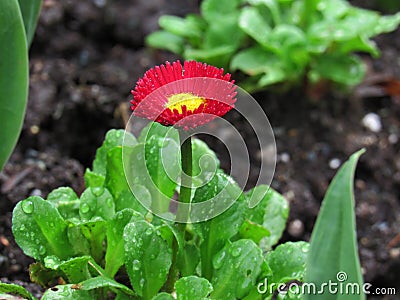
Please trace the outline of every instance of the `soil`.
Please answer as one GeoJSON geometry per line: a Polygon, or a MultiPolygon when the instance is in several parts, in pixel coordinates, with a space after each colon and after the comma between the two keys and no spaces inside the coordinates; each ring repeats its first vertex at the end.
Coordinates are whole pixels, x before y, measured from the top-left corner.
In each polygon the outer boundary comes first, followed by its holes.
{"type": "MultiPolygon", "coordinates": [[[[70,0],[66,1],[44,0],[36,35],[30,51],[31,82],[28,108],[22,133],[14,153],[0,175],[0,280],[25,285],[38,296],[42,292],[40,287],[30,284],[27,268],[33,260],[25,256],[15,243],[11,233],[11,212],[17,202],[31,195],[47,196],[50,191],[60,186],[70,186],[79,193],[83,190],[83,170],[90,165],[106,131],[112,128],[123,128],[129,114],[130,89],[147,68],[177,57],[167,53],[146,48],[143,37],[157,28],[157,18],[163,14],[183,15],[198,10],[199,1],[168,0],[106,1],[100,0],[86,1],[70,0]]],[[[333,87],[310,90],[308,95],[301,89],[285,93],[259,93],[254,95],[268,115],[276,136],[278,161],[272,187],[284,194],[290,202],[290,217],[282,241],[308,240],[324,194],[339,165],[351,154],[361,148],[367,149],[357,168],[355,186],[357,229],[360,256],[365,280],[376,287],[395,287],[399,296],[400,289],[400,102],[398,96],[387,88],[388,82],[397,83],[400,78],[400,29],[393,33],[380,36],[375,40],[383,53],[379,59],[363,57],[369,68],[369,74],[363,84],[346,94],[333,87]],[[367,113],[376,113],[380,118],[382,128],[375,133],[364,126],[361,121],[367,113]],[[310,94],[314,100],[309,102],[310,94]]],[[[388,296],[384,299],[398,299],[398,296],[388,296]]],[[[372,296],[367,299],[383,299],[372,296]]],[[[228,158],[221,156],[222,163],[228,158]]]]}

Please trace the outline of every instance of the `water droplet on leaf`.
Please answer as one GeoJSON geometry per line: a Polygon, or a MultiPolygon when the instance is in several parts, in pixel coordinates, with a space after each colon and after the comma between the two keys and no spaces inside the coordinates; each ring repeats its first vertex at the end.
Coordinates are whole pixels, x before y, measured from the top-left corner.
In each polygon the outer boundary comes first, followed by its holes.
{"type": "Polygon", "coordinates": [[[221,268],[222,265],[225,257],[226,255],[226,251],[222,251],[222,252],[215,256],[214,255],[213,264],[214,268],[217,269],[221,268]]]}
{"type": "Polygon", "coordinates": [[[240,247],[235,247],[234,250],[233,248],[231,253],[233,257],[237,257],[241,254],[242,248],[240,247]]]}
{"type": "Polygon", "coordinates": [[[46,250],[44,246],[42,244],[39,248],[39,253],[40,255],[44,255],[46,252],[46,250]]]}
{"type": "Polygon", "coordinates": [[[102,187],[94,187],[92,188],[91,189],[91,190],[94,195],[98,197],[102,195],[104,192],[104,188],[102,187]]]}
{"type": "Polygon", "coordinates": [[[145,279],[143,278],[141,278],[139,282],[139,284],[142,288],[143,287],[145,283],[145,279]]]}
{"type": "Polygon", "coordinates": [[[304,253],[308,253],[309,251],[309,245],[308,244],[304,244],[301,248],[302,252],[304,253]]]}
{"type": "Polygon", "coordinates": [[[136,271],[140,270],[141,264],[142,263],[138,260],[134,260],[132,263],[132,268],[135,272],[136,271]]]}
{"type": "Polygon", "coordinates": [[[34,210],[34,205],[32,201],[28,200],[24,200],[21,205],[22,205],[22,210],[27,214],[32,214],[34,210]]]}
{"type": "Polygon", "coordinates": [[[109,198],[107,198],[106,201],[107,206],[110,208],[112,208],[113,204],[113,199],[109,198]]]}
{"type": "Polygon", "coordinates": [[[90,208],[88,204],[87,203],[83,203],[81,206],[81,212],[85,214],[89,212],[90,210],[90,208]]]}

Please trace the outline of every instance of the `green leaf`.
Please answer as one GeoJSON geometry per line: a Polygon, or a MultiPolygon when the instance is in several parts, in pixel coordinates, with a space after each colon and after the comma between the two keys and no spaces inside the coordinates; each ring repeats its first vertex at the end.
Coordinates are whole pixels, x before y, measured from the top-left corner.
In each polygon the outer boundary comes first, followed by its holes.
{"type": "Polygon", "coordinates": [[[68,242],[67,231],[67,225],[65,221],[54,206],[40,197],[34,196],[26,199],[18,203],[13,211],[12,228],[15,239],[17,243],[23,250],[25,254],[43,262],[43,258],[49,255],[55,255],[61,259],[65,259],[72,256],[71,246],[68,242]]]}
{"type": "Polygon", "coordinates": [[[308,255],[309,249],[309,244],[305,242],[299,241],[301,242],[288,242],[284,244],[279,245],[274,251],[269,252],[266,256],[266,260],[268,264],[272,271],[272,274],[269,278],[269,282],[274,283],[285,283],[291,280],[297,280],[302,281],[304,276],[305,270],[306,260],[308,255]]]}
{"type": "Polygon", "coordinates": [[[28,80],[29,76],[28,61],[28,52],[24,27],[19,5],[17,0],[10,0],[6,1],[0,1],[0,58],[0,118],[1,122],[0,137],[0,170],[3,168],[10,155],[14,148],[20,133],[25,113],[28,91],[28,80]]]}
{"type": "Polygon", "coordinates": [[[172,259],[171,249],[153,226],[145,221],[138,221],[133,223],[128,224],[125,228],[123,237],[125,242],[125,264],[132,286],[137,293],[145,299],[150,299],[156,295],[165,282],[171,265],[172,259]]]}
{"type": "Polygon", "coordinates": [[[369,39],[365,37],[358,36],[354,38],[353,38],[338,45],[337,46],[337,51],[344,54],[348,54],[352,52],[359,51],[369,53],[375,57],[379,56],[379,51],[374,41],[370,40],[369,39]]]}
{"type": "Polygon", "coordinates": [[[343,0],[336,0],[332,1],[325,1],[320,5],[319,5],[317,9],[323,14],[325,20],[336,21],[340,22],[339,18],[340,19],[343,18],[351,9],[350,5],[347,1],[343,0]]]}
{"type": "Polygon", "coordinates": [[[25,29],[28,48],[33,38],[37,23],[37,22],[39,15],[42,2],[42,0],[18,0],[21,11],[25,29]]]}
{"type": "Polygon", "coordinates": [[[287,76],[285,72],[279,64],[274,64],[274,63],[269,66],[268,70],[265,75],[261,76],[262,77],[259,79],[257,84],[259,87],[263,87],[271,85],[282,82],[286,79],[286,75],[287,76]]]}
{"type": "Polygon", "coordinates": [[[241,1],[242,0],[204,0],[201,4],[201,12],[205,20],[210,24],[217,22],[221,17],[226,16],[237,13],[237,8],[241,1]]]}
{"type": "Polygon", "coordinates": [[[105,183],[105,187],[109,190],[113,197],[117,211],[127,208],[131,208],[143,214],[143,215],[147,213],[147,210],[142,205],[134,196],[130,188],[124,172],[124,165],[123,152],[127,153],[132,150],[132,147],[116,147],[108,151],[107,159],[107,163],[105,183]]]}
{"type": "Polygon", "coordinates": [[[65,285],[58,285],[47,290],[46,291],[41,299],[42,300],[62,300],[60,299],[67,300],[84,300],[95,299],[93,294],[92,294],[88,291],[83,291],[76,288],[77,286],[73,284],[69,284],[65,285]]]}
{"type": "Polygon", "coordinates": [[[198,38],[201,36],[201,30],[198,23],[194,21],[196,19],[190,18],[188,19],[170,15],[164,15],[160,17],[159,22],[160,27],[169,32],[175,35],[184,37],[193,38],[191,37],[198,38]]]}
{"type": "Polygon", "coordinates": [[[61,187],[52,191],[47,197],[47,201],[55,206],[63,218],[66,219],[79,218],[79,209],[80,201],[78,197],[74,191],[69,187],[61,187]]]}
{"type": "Polygon", "coordinates": [[[100,217],[104,220],[109,220],[113,218],[115,213],[115,205],[112,196],[108,190],[102,187],[87,188],[82,194],[80,200],[80,208],[79,213],[82,220],[87,221],[100,217]]]}
{"type": "Polygon", "coordinates": [[[232,50],[236,50],[239,47],[244,34],[240,29],[238,25],[238,20],[239,14],[233,15],[220,15],[219,18],[209,25],[204,34],[204,44],[202,48],[205,50],[211,51],[214,48],[225,46],[225,47],[229,46],[232,50]]]}
{"type": "Polygon", "coordinates": [[[143,220],[143,216],[137,212],[136,212],[131,209],[125,209],[115,214],[114,219],[109,222],[107,228],[107,249],[105,259],[106,263],[105,270],[108,276],[113,278],[119,269],[124,263],[124,256],[125,256],[123,235],[125,226],[129,223],[133,221],[143,220]]]}
{"type": "MultiPolygon", "coordinates": [[[[224,247],[231,237],[237,234],[244,220],[244,203],[241,190],[231,177],[219,171],[210,182],[202,187],[197,189],[193,198],[193,203],[198,203],[213,199],[215,204],[214,209],[220,210],[224,212],[211,219],[193,225],[194,230],[201,236],[202,242],[200,247],[202,267],[202,276],[208,279],[212,278],[212,273],[211,262],[214,255],[224,247]],[[223,210],[229,207],[226,211],[223,210]]],[[[204,219],[202,214],[210,214],[209,210],[203,211],[196,211],[194,206],[191,213],[197,217],[201,215],[201,219],[204,219]]]]}
{"type": "Polygon", "coordinates": [[[86,255],[90,253],[90,244],[88,240],[83,233],[81,227],[82,224],[80,220],[76,219],[70,219],[71,222],[68,227],[67,230],[68,239],[71,245],[72,249],[73,252],[78,255],[86,255]]]}
{"type": "MultiPolygon", "coordinates": [[[[4,295],[3,293],[16,295],[24,298],[25,299],[32,300],[36,300],[36,298],[28,291],[23,287],[15,284],[9,284],[1,282],[0,283],[0,298],[3,299],[4,295]]],[[[5,299],[10,299],[8,298],[4,298],[5,299]]]]}
{"type": "Polygon", "coordinates": [[[249,220],[245,220],[245,221],[242,225],[239,232],[240,236],[240,238],[245,239],[249,239],[253,240],[256,244],[259,244],[262,239],[266,237],[270,236],[270,234],[269,230],[262,226],[249,220]]]}
{"type": "Polygon", "coordinates": [[[183,38],[180,37],[176,35],[166,31],[157,31],[152,33],[146,37],[146,44],[154,48],[169,50],[170,51],[177,54],[181,54],[183,53],[184,43],[183,38]]]}
{"type": "Polygon", "coordinates": [[[253,197],[262,197],[261,202],[256,206],[246,210],[246,219],[257,224],[261,225],[269,231],[270,235],[261,239],[260,244],[261,248],[265,251],[269,250],[274,245],[278,242],[285,228],[289,212],[289,207],[286,199],[268,186],[264,185],[260,185],[247,192],[246,193],[246,197],[249,204],[254,202],[253,197]]]}
{"type": "Polygon", "coordinates": [[[261,5],[265,6],[268,10],[271,18],[275,26],[281,24],[282,20],[283,13],[280,10],[280,5],[279,1],[273,0],[248,0],[248,2],[254,6],[261,5]]]}
{"type": "Polygon", "coordinates": [[[196,273],[196,269],[198,266],[200,262],[201,257],[200,256],[200,251],[198,247],[196,245],[192,244],[185,244],[183,250],[178,252],[178,259],[177,264],[179,269],[182,276],[188,276],[192,275],[196,273]]]}
{"type": "Polygon", "coordinates": [[[381,16],[379,19],[378,24],[373,28],[373,34],[371,35],[376,35],[382,33],[390,32],[396,30],[400,23],[400,12],[399,12],[394,15],[388,16],[381,16]]]}
{"type": "Polygon", "coordinates": [[[245,7],[241,12],[239,21],[239,25],[242,30],[256,41],[262,45],[268,43],[268,37],[271,30],[269,25],[260,13],[257,8],[253,7],[245,7]]]}
{"type": "Polygon", "coordinates": [[[220,166],[220,163],[214,151],[211,150],[206,143],[199,139],[192,138],[192,156],[193,167],[192,171],[193,175],[193,183],[195,187],[203,185],[211,180],[220,166]]]}
{"type": "MultiPolygon", "coordinates": [[[[346,283],[357,283],[360,288],[363,282],[361,272],[357,248],[354,201],[353,190],[353,183],[356,164],[360,156],[365,150],[360,150],[351,156],[348,161],[344,163],[332,181],[325,195],[311,238],[310,251],[307,263],[307,269],[305,279],[306,283],[313,283],[318,287],[327,282],[344,282],[338,280],[339,274],[345,274],[347,278],[346,283]]],[[[332,299],[338,300],[340,299],[353,300],[366,299],[362,291],[361,294],[336,294],[326,293],[322,296],[327,300],[332,299]]],[[[304,296],[304,300],[320,299],[322,295],[312,294],[308,294],[304,296]]]]}
{"type": "Polygon", "coordinates": [[[207,279],[194,276],[189,276],[181,278],[175,283],[175,287],[177,296],[177,300],[202,300],[206,299],[208,295],[212,292],[213,288],[209,281],[207,279]]]}
{"type": "Polygon", "coordinates": [[[116,130],[118,129],[112,129],[107,132],[104,142],[101,147],[97,148],[95,159],[93,163],[93,172],[101,175],[106,176],[107,157],[108,151],[115,147],[124,145],[125,146],[133,146],[137,144],[136,138],[128,132],[126,132],[122,129],[116,130]]]}
{"type": "Polygon", "coordinates": [[[315,82],[315,79],[324,78],[329,79],[335,82],[346,85],[352,86],[357,84],[361,82],[365,76],[366,68],[363,62],[358,57],[353,55],[349,56],[329,54],[327,54],[316,58],[312,65],[313,65],[313,70],[310,74],[311,79],[315,82]]]}
{"type": "Polygon", "coordinates": [[[103,276],[99,276],[97,277],[91,278],[84,281],[79,284],[80,289],[83,290],[88,291],[101,288],[108,288],[114,290],[118,290],[128,295],[135,295],[135,292],[130,289],[126,286],[115,281],[115,280],[103,276]]]}
{"type": "Polygon", "coordinates": [[[241,299],[245,297],[256,283],[259,274],[261,270],[261,266],[263,262],[262,250],[252,241],[243,239],[230,244],[229,243],[215,256],[213,261],[214,273],[211,284],[212,283],[214,290],[211,295],[211,299],[217,299],[232,300],[241,299]]]}
{"type": "Polygon", "coordinates": [[[98,217],[88,221],[83,222],[79,225],[82,235],[88,240],[90,249],[90,254],[95,260],[95,261],[100,263],[103,258],[104,248],[104,241],[106,234],[106,221],[98,217]]]}
{"type": "MultiPolygon", "coordinates": [[[[177,180],[181,173],[180,162],[180,157],[179,136],[177,130],[173,128],[163,126],[158,123],[151,123],[148,127],[143,130],[139,138],[140,140],[145,142],[143,156],[147,167],[137,170],[144,174],[138,176],[146,176],[148,171],[152,182],[150,186],[146,186],[149,190],[152,196],[152,210],[157,213],[161,213],[168,212],[169,200],[173,195],[177,186],[177,180]]],[[[147,184],[140,181],[141,184],[147,184]]],[[[136,170],[132,169],[133,173],[136,170]]]]}
{"type": "Polygon", "coordinates": [[[45,267],[54,270],[58,271],[62,271],[65,276],[68,283],[78,283],[92,277],[89,270],[89,261],[93,262],[93,258],[89,256],[83,256],[71,258],[65,261],[60,261],[57,257],[49,256],[44,259],[45,267]]]}
{"type": "Polygon", "coordinates": [[[105,180],[105,176],[99,174],[94,172],[88,168],[85,171],[84,177],[85,185],[87,188],[92,187],[102,187],[104,184],[105,180]]]}
{"type": "Polygon", "coordinates": [[[275,54],[260,47],[256,46],[255,47],[249,48],[240,52],[234,56],[231,62],[231,68],[234,70],[238,70],[238,69],[251,76],[259,75],[264,74],[259,83],[259,86],[264,86],[276,83],[281,81],[285,79],[286,75],[282,65],[283,61],[275,54]]]}
{"type": "Polygon", "coordinates": [[[209,64],[215,65],[221,67],[227,66],[229,62],[230,57],[236,50],[234,46],[230,45],[220,45],[222,46],[213,47],[209,49],[194,49],[188,48],[184,50],[184,55],[185,59],[190,60],[194,60],[203,61],[209,64]]]}
{"type": "Polygon", "coordinates": [[[167,293],[163,292],[164,293],[161,293],[152,298],[152,300],[174,300],[175,298],[171,295],[167,293]]]}

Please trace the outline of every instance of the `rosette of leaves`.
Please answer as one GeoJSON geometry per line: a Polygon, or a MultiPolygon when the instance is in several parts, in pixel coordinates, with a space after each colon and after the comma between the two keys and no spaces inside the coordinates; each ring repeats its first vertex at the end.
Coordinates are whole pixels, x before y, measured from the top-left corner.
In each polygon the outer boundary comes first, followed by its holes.
{"type": "MultiPolygon", "coordinates": [[[[30,197],[18,203],[13,212],[13,231],[16,241],[25,253],[37,261],[29,267],[31,280],[47,288],[42,300],[65,299],[184,299],[197,300],[272,299],[278,285],[294,281],[303,282],[309,249],[307,242],[288,242],[273,248],[282,235],[288,215],[288,203],[280,194],[266,186],[258,186],[246,192],[242,192],[236,182],[219,168],[219,162],[214,152],[202,141],[193,138],[193,168],[198,180],[207,180],[206,185],[198,184],[193,196],[193,202],[207,201],[226,187],[228,193],[221,193],[219,200],[224,201],[233,192],[240,191],[239,197],[230,208],[218,216],[206,221],[187,225],[183,235],[180,225],[160,218],[148,212],[143,206],[151,203],[160,193],[171,198],[178,188],[176,180],[167,180],[164,171],[176,169],[176,173],[180,173],[179,159],[178,132],[156,123],[151,123],[138,139],[122,130],[112,130],[107,133],[104,143],[97,151],[92,169],[87,169],[85,176],[86,189],[80,196],[68,187],[58,188],[49,194],[46,200],[37,196],[30,197]],[[133,188],[138,192],[132,193],[130,183],[124,176],[123,151],[129,152],[129,162],[135,176],[133,188]],[[214,159],[214,176],[201,176],[201,171],[210,172],[199,167],[202,156],[214,159]],[[260,193],[264,196],[257,207],[249,208],[248,204],[252,197],[260,193]],[[162,161],[162,153],[170,159],[162,161]],[[148,172],[148,178],[144,176],[144,166],[148,172]],[[166,137],[170,139],[167,147],[165,141],[166,137]]],[[[346,204],[352,193],[349,183],[354,171],[354,162],[336,186],[333,194],[346,204]],[[349,187],[341,192],[342,186],[349,187]]],[[[29,292],[19,286],[0,283],[0,295],[13,294],[29,299],[35,299],[29,292]]],[[[340,232],[351,233],[347,240],[353,240],[354,228],[348,231],[339,229],[339,234],[330,240],[337,247],[346,243],[335,243],[335,238],[345,240],[340,232]]],[[[338,215],[328,213],[339,224],[348,224],[337,220],[338,215]]],[[[342,216],[351,216],[351,210],[342,216]]],[[[317,237],[315,243],[322,243],[317,237]]],[[[351,262],[352,255],[346,257],[351,262]]]]}
{"type": "Polygon", "coordinates": [[[201,5],[200,15],[190,14],[183,18],[174,16],[162,16],[159,21],[162,30],[154,32],[147,37],[147,43],[153,47],[169,50],[182,56],[186,59],[194,59],[210,63],[222,67],[228,67],[230,71],[240,70],[251,77],[242,82],[243,87],[249,90],[261,89],[274,84],[284,84],[288,86],[304,83],[304,79],[313,83],[322,79],[348,86],[357,85],[365,76],[365,65],[355,53],[362,52],[370,54],[375,57],[380,53],[372,38],[379,34],[395,30],[400,22],[400,13],[389,16],[382,16],[377,12],[355,7],[343,0],[204,0],[201,5]]]}

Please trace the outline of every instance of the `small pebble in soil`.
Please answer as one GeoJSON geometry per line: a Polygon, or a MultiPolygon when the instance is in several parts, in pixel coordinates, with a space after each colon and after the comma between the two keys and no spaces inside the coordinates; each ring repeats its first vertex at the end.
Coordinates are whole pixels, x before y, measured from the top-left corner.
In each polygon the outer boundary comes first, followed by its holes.
{"type": "Polygon", "coordinates": [[[32,125],[30,128],[30,132],[34,135],[38,134],[40,131],[40,127],[36,125],[32,125]]]}
{"type": "Polygon", "coordinates": [[[341,164],[341,160],[337,158],[334,158],[330,160],[329,163],[329,167],[332,169],[337,169],[341,164]]]}
{"type": "Polygon", "coordinates": [[[400,248],[394,248],[390,250],[390,256],[392,259],[396,259],[400,257],[400,248]]]}
{"type": "Polygon", "coordinates": [[[288,163],[290,160],[290,155],[288,153],[284,152],[285,153],[280,154],[279,160],[284,163],[288,163]]]}
{"type": "Polygon", "coordinates": [[[35,189],[31,192],[30,196],[37,196],[41,197],[42,195],[42,191],[39,189],[35,189]]]}
{"type": "Polygon", "coordinates": [[[381,131],[382,129],[382,125],[380,116],[375,113],[369,113],[365,115],[362,120],[362,124],[363,126],[371,131],[376,133],[381,131]]]}
{"type": "Polygon", "coordinates": [[[297,238],[302,236],[304,232],[304,225],[302,221],[298,219],[295,219],[289,223],[288,230],[289,234],[292,236],[297,238]]]}
{"type": "Polygon", "coordinates": [[[390,144],[396,144],[398,142],[399,138],[397,134],[392,133],[392,134],[389,135],[388,140],[390,144]]]}

